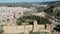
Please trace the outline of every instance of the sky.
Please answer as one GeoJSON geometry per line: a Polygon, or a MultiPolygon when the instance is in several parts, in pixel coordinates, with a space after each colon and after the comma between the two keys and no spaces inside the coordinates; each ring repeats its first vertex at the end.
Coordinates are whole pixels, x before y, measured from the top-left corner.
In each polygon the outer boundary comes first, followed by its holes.
{"type": "Polygon", "coordinates": [[[52,1],[58,1],[56,0],[0,0],[0,3],[12,3],[23,2],[41,2],[52,1]]]}

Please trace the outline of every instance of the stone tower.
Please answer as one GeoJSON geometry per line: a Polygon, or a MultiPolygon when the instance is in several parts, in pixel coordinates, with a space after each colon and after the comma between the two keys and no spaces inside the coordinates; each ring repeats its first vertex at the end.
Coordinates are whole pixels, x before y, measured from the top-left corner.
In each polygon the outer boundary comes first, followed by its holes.
{"type": "Polygon", "coordinates": [[[33,32],[37,31],[37,27],[38,23],[37,25],[37,20],[34,20],[33,25],[34,23],[33,27],[33,29],[34,27],[33,32]]]}

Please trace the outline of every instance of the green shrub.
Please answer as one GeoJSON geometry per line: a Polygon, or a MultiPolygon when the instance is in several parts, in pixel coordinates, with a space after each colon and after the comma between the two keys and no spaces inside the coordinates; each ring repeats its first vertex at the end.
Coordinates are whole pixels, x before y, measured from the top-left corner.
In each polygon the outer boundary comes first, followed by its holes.
{"type": "Polygon", "coordinates": [[[2,30],[0,30],[0,34],[1,34],[5,31],[2,30]]]}

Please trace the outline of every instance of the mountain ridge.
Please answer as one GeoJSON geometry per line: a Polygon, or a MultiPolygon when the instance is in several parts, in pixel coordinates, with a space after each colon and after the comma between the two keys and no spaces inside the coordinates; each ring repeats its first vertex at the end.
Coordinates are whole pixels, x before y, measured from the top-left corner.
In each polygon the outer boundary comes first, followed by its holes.
{"type": "Polygon", "coordinates": [[[59,4],[60,2],[60,1],[52,1],[48,2],[22,2],[18,3],[20,2],[16,3],[0,3],[0,6],[7,6],[11,5],[15,6],[26,5],[38,4],[41,4],[39,5],[44,4],[59,4]]]}

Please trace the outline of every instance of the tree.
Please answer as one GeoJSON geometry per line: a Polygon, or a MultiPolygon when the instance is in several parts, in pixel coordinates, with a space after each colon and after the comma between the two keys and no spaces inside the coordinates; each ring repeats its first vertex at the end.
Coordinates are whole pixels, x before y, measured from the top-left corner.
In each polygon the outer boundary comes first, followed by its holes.
{"type": "Polygon", "coordinates": [[[52,5],[48,5],[48,8],[43,11],[49,15],[53,16],[54,15],[54,11],[53,11],[55,7],[55,6],[51,4],[52,5]]]}
{"type": "Polygon", "coordinates": [[[56,16],[55,17],[60,20],[60,10],[56,10],[56,16]]]}
{"type": "Polygon", "coordinates": [[[19,25],[22,25],[20,24],[24,22],[27,23],[25,22],[31,23],[34,21],[32,20],[37,20],[38,22],[38,24],[50,24],[51,23],[48,18],[43,18],[38,16],[32,15],[28,16],[26,16],[20,17],[18,18],[16,23],[19,25]],[[28,22],[27,20],[28,18],[28,22]]]}
{"type": "Polygon", "coordinates": [[[58,24],[55,28],[54,26],[54,30],[55,30],[59,32],[60,32],[60,24],[58,24]]]}

